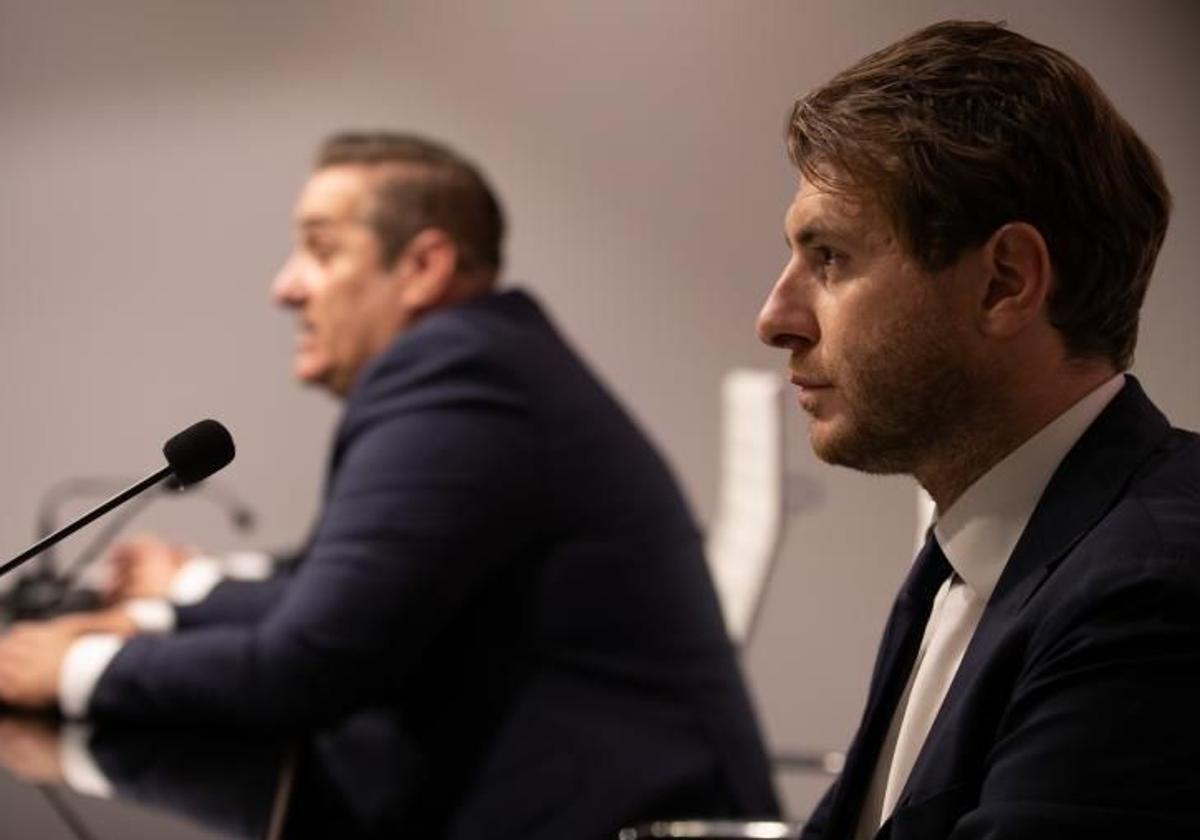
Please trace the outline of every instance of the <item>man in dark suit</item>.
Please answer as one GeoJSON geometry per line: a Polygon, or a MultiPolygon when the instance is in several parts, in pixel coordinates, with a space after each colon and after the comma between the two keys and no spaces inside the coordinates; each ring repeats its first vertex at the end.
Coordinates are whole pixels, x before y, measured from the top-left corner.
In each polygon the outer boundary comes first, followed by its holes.
{"type": "Polygon", "coordinates": [[[759,317],[762,340],[786,350],[815,453],[825,460],[868,472],[912,474],[936,502],[936,520],[888,621],[860,726],[839,777],[806,826],[804,838],[991,838],[1199,837],[1200,816],[1200,444],[1194,434],[1172,429],[1127,371],[1132,361],[1139,310],[1168,221],[1169,197],[1156,159],[1081,67],[1066,55],[992,24],[948,22],[927,28],[864,59],[795,103],[788,147],[801,178],[784,227],[793,252],[759,317]]]}
{"type": "Polygon", "coordinates": [[[72,637],[82,629],[128,630],[161,621],[144,598],[170,589],[143,568],[126,576],[127,593],[144,596],[134,607],[13,632],[0,646],[0,698],[34,706],[57,699],[66,712],[107,719],[226,722],[262,729],[338,726],[338,740],[358,743],[345,786],[372,790],[382,776],[405,783],[377,799],[406,813],[383,818],[415,835],[466,838],[606,838],[626,823],[663,814],[760,814],[776,808],[761,742],[706,569],[697,530],[666,464],[563,340],[527,293],[495,291],[503,224],[499,206],[478,170],[453,153],[419,138],[386,134],[336,136],[325,145],[297,206],[297,246],[275,280],[274,296],[301,316],[294,373],[345,398],[319,520],[296,568],[260,582],[226,580],[168,611],[176,634],[72,637]]]}

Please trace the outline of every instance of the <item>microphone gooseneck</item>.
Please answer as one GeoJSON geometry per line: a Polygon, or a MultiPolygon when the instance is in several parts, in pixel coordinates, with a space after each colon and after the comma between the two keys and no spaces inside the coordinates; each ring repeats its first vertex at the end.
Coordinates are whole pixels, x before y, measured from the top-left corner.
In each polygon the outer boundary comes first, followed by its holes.
{"type": "Polygon", "coordinates": [[[116,507],[166,479],[175,478],[181,487],[193,484],[218,471],[232,461],[235,451],[231,435],[218,421],[207,419],[194,424],[168,440],[163,448],[163,454],[169,464],[102,503],[67,525],[36,543],[0,567],[0,577],[8,573],[23,563],[116,507]]]}

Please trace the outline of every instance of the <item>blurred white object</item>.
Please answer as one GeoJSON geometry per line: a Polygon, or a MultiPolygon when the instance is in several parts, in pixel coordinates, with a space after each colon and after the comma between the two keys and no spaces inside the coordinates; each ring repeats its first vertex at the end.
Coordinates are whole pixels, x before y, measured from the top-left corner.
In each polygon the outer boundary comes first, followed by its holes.
{"type": "Polygon", "coordinates": [[[618,840],[649,840],[653,838],[705,838],[713,840],[786,840],[799,837],[802,829],[802,824],[767,821],[714,820],[683,820],[679,821],[660,821],[637,827],[624,828],[619,833],[618,840]]]}
{"type": "MultiPolygon", "coordinates": [[[[748,645],[765,600],[766,588],[777,561],[788,514],[802,508],[802,498],[787,499],[787,486],[799,487],[798,482],[789,482],[785,467],[784,382],[778,373],[751,369],[734,369],[724,376],[721,391],[722,412],[718,509],[707,539],[706,552],[730,638],[741,649],[748,645]]],[[[669,833],[638,834],[632,829],[622,837],[796,837],[800,831],[797,824],[700,822],[696,823],[657,823],[645,829],[669,833]],[[728,833],[737,828],[751,833],[728,833]],[[686,833],[689,827],[701,833],[686,833]]],[[[773,753],[772,760],[777,770],[836,776],[844,764],[843,752],[804,749],[773,753]]]]}
{"type": "Polygon", "coordinates": [[[782,392],[784,383],[778,373],[749,369],[733,369],[723,379],[721,393],[722,410],[718,509],[707,539],[706,551],[729,635],[736,644],[744,646],[751,635],[779,549],[785,516],[785,475],[782,392]]]}

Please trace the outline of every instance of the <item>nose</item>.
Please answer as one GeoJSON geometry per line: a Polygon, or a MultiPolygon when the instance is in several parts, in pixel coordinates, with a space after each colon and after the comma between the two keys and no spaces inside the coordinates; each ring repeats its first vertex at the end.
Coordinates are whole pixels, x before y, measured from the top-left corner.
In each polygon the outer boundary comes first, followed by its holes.
{"type": "Polygon", "coordinates": [[[292,253],[285,261],[276,274],[271,285],[271,297],[278,304],[284,306],[296,306],[304,302],[306,294],[301,265],[297,255],[292,253]]]}
{"type": "Polygon", "coordinates": [[[804,282],[793,260],[785,268],[769,294],[760,311],[756,321],[756,332],[761,341],[770,346],[795,350],[804,349],[816,344],[820,337],[819,324],[812,304],[810,285],[804,282]]]}

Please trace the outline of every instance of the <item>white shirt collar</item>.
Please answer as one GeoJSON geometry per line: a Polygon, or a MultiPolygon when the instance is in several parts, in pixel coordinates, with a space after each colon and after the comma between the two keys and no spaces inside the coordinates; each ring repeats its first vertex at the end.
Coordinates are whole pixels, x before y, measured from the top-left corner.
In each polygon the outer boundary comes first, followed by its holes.
{"type": "Polygon", "coordinates": [[[934,527],[938,541],[955,572],[985,602],[989,599],[1010,556],[1053,474],[1065,456],[1125,383],[1123,374],[1118,374],[1095,389],[1017,448],[972,484],[948,510],[938,515],[934,527]]]}

